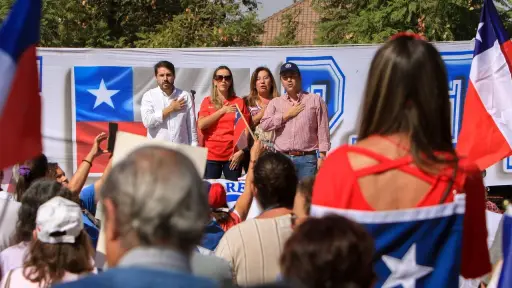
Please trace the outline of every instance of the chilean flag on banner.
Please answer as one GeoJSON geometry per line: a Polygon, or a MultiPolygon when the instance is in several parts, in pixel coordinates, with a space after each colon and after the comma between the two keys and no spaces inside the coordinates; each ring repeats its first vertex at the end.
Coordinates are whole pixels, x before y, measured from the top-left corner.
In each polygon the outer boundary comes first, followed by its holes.
{"type": "MultiPolygon", "coordinates": [[[[75,162],[77,168],[90,150],[95,137],[102,132],[108,133],[108,122],[118,123],[118,130],[146,136],[146,129],[142,123],[138,101],[135,98],[134,71],[133,67],[107,66],[82,66],[73,68],[74,98],[74,114],[75,123],[74,136],[75,144],[74,148],[76,157],[75,162]]],[[[102,173],[108,163],[109,155],[101,155],[94,163],[91,169],[91,173],[102,173]]]]}
{"type": "Polygon", "coordinates": [[[41,98],[39,94],[39,79],[36,58],[36,47],[39,42],[40,32],[41,0],[17,0],[13,7],[0,29],[0,134],[3,138],[0,142],[0,169],[33,158],[42,152],[41,119],[41,98]]]}
{"type": "Polygon", "coordinates": [[[485,0],[476,36],[474,55],[471,68],[469,86],[466,96],[462,126],[457,145],[457,151],[476,163],[480,169],[484,169],[512,154],[512,43],[502,23],[492,0],[485,0]]]}

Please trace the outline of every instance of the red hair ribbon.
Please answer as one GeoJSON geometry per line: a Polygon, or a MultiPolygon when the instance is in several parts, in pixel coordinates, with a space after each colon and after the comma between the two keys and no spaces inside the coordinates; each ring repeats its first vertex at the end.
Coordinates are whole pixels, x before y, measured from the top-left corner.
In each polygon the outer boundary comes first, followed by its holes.
{"type": "Polygon", "coordinates": [[[411,32],[399,32],[390,37],[390,40],[394,40],[401,37],[409,37],[418,40],[427,41],[427,39],[423,36],[419,34],[411,32]]]}

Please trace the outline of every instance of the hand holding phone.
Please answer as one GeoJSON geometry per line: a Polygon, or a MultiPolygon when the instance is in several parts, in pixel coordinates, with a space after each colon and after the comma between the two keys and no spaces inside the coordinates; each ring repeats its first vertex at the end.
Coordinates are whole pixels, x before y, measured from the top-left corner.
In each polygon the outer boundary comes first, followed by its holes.
{"type": "Polygon", "coordinates": [[[116,136],[118,129],[118,124],[113,122],[109,122],[109,131],[108,142],[108,146],[107,150],[112,154],[115,146],[116,136]]]}

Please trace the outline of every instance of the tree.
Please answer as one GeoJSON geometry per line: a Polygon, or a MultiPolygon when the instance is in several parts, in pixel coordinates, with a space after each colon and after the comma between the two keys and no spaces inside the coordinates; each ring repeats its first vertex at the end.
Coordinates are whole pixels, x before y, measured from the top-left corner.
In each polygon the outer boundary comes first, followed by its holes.
{"type": "Polygon", "coordinates": [[[271,44],[275,46],[287,46],[298,45],[299,41],[296,38],[298,29],[300,24],[297,19],[302,10],[297,8],[283,14],[281,20],[281,30],[279,34],[274,38],[271,44]]]}
{"type": "Polygon", "coordinates": [[[143,36],[144,39],[136,42],[137,47],[167,48],[172,47],[217,47],[240,46],[253,46],[262,44],[257,37],[263,33],[263,25],[258,19],[255,11],[257,8],[257,1],[249,0],[240,1],[238,0],[212,0],[208,1],[200,0],[184,0],[182,3],[183,7],[187,7],[183,13],[175,17],[170,21],[158,27],[157,31],[143,36]]]}
{"type": "MultiPolygon", "coordinates": [[[[141,39],[141,35],[154,32],[159,25],[172,20],[174,16],[184,11],[179,0],[55,0],[43,1],[43,11],[41,23],[41,46],[52,47],[134,47],[134,43],[141,39]]],[[[0,19],[5,18],[15,0],[0,0],[0,19]]]]}
{"type": "MultiPolygon", "coordinates": [[[[321,17],[317,27],[317,34],[316,43],[321,44],[367,43],[378,43],[386,41],[393,34],[403,31],[409,31],[421,34],[431,41],[446,41],[469,40],[475,37],[483,0],[313,0],[313,6],[321,17]]],[[[495,0],[499,7],[504,8],[502,20],[511,27],[510,16],[512,16],[509,9],[512,0],[495,0]]]]}

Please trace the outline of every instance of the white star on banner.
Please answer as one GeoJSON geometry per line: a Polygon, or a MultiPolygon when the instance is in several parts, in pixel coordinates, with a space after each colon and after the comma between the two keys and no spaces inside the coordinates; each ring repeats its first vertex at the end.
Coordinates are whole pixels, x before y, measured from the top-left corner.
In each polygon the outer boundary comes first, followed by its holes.
{"type": "Polygon", "coordinates": [[[480,33],[481,28],[484,26],[484,23],[482,22],[478,24],[477,33],[476,37],[475,38],[481,42],[482,42],[482,39],[480,33]]]}
{"type": "Polygon", "coordinates": [[[102,79],[100,85],[98,89],[88,89],[87,91],[97,97],[93,108],[94,109],[98,106],[103,103],[105,103],[113,108],[115,108],[113,103],[111,97],[119,92],[121,90],[108,90],[105,84],[104,79],[102,79]]]}
{"type": "Polygon", "coordinates": [[[416,287],[416,280],[421,278],[433,271],[432,267],[418,265],[416,261],[416,244],[413,244],[406,253],[402,259],[398,259],[387,255],[382,256],[382,259],[387,266],[391,270],[391,274],[386,280],[382,287],[383,288],[391,288],[400,285],[404,288],[412,288],[416,287]]]}

